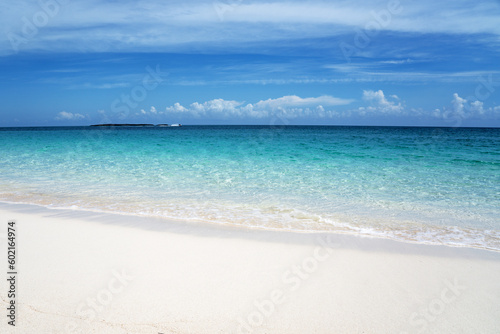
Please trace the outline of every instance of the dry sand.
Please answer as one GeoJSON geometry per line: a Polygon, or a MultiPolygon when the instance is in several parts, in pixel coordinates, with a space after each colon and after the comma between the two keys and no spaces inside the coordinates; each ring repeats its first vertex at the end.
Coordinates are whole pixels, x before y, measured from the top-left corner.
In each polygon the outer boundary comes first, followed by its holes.
{"type": "Polygon", "coordinates": [[[304,234],[244,229],[197,223],[173,222],[157,219],[69,210],[58,210],[26,205],[0,204],[0,249],[3,272],[0,287],[2,311],[0,333],[320,333],[500,333],[500,253],[481,250],[400,243],[395,241],[334,234],[304,234]],[[18,235],[18,268],[16,328],[7,324],[7,222],[10,218],[16,220],[18,235]]]}

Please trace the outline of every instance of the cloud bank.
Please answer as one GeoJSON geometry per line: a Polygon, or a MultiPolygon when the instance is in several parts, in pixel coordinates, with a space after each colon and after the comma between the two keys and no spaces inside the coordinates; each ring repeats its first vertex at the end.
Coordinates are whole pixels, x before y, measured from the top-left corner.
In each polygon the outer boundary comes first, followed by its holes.
{"type": "Polygon", "coordinates": [[[55,118],[55,120],[61,121],[74,120],[82,120],[86,118],[87,117],[83,115],[78,113],[73,113],[64,111],[60,111],[55,118]]]}
{"type": "Polygon", "coordinates": [[[500,117],[500,106],[484,108],[484,103],[474,97],[466,98],[461,97],[455,92],[451,101],[450,100],[451,107],[444,107],[440,109],[435,109],[432,115],[439,119],[448,120],[460,123],[465,120],[470,119],[494,119],[500,117]]]}
{"type": "Polygon", "coordinates": [[[196,118],[209,118],[228,119],[247,118],[260,119],[270,117],[284,117],[292,119],[296,118],[309,117],[319,118],[332,117],[335,112],[325,110],[325,107],[341,106],[350,104],[354,100],[338,98],[326,95],[317,97],[302,98],[295,95],[291,95],[273,99],[261,100],[254,104],[222,99],[215,99],[201,103],[195,102],[186,107],[179,103],[166,107],[163,112],[157,112],[157,107],[151,107],[149,113],[141,109],[141,114],[145,115],[160,114],[178,116],[188,116],[196,118]]]}
{"type": "Polygon", "coordinates": [[[348,105],[354,103],[354,99],[343,99],[327,95],[316,97],[308,97],[304,98],[293,95],[259,101],[255,103],[246,103],[233,100],[215,99],[203,102],[195,102],[185,106],[177,102],[164,108],[158,108],[152,105],[149,110],[141,109],[140,112],[135,113],[135,117],[146,117],[159,119],[183,119],[200,120],[207,119],[230,120],[263,120],[275,117],[292,120],[299,119],[322,119],[326,121],[333,119],[362,119],[366,117],[413,117],[431,120],[443,120],[457,123],[470,119],[487,119],[500,117],[500,106],[485,108],[483,102],[476,100],[468,100],[454,93],[449,106],[427,111],[420,108],[408,108],[402,100],[396,95],[387,95],[381,90],[364,90],[360,102],[365,104],[357,108],[349,108],[348,105]]]}
{"type": "MultiPolygon", "coordinates": [[[[397,115],[403,113],[404,109],[400,102],[392,101],[388,100],[385,96],[382,90],[375,91],[367,90],[363,90],[363,100],[371,104],[367,107],[361,107],[360,110],[362,114],[369,113],[378,113],[388,115],[397,115]]],[[[394,100],[400,100],[395,94],[390,97],[394,100]]]]}

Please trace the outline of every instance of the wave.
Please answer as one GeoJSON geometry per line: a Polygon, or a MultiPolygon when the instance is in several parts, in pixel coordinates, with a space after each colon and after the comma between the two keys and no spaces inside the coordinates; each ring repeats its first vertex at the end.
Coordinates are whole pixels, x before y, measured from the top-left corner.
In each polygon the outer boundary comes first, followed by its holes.
{"type": "Polygon", "coordinates": [[[249,205],[233,205],[229,206],[215,203],[194,205],[186,203],[155,204],[139,203],[118,203],[103,205],[101,201],[83,203],[82,201],[67,202],[46,197],[33,200],[1,196],[0,201],[7,203],[38,205],[51,209],[65,209],[160,218],[168,220],[201,222],[243,227],[244,228],[290,231],[300,233],[320,233],[328,232],[389,239],[404,242],[433,245],[476,248],[500,252],[500,231],[493,229],[487,229],[467,228],[455,226],[436,226],[405,220],[405,221],[373,219],[363,216],[350,215],[340,218],[330,217],[293,208],[279,207],[253,207],[249,205]]]}

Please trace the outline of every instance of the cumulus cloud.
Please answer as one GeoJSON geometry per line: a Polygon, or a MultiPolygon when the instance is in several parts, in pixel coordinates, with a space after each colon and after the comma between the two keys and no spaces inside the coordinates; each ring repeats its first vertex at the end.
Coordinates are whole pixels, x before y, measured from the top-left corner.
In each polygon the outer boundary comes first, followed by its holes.
{"type": "Polygon", "coordinates": [[[325,95],[318,97],[302,98],[298,96],[294,95],[285,96],[275,99],[270,99],[258,102],[254,105],[259,108],[268,108],[291,107],[299,107],[315,105],[333,106],[350,104],[352,100],[338,98],[330,96],[325,95]]]}
{"type": "Polygon", "coordinates": [[[495,112],[495,108],[491,108],[485,109],[483,102],[478,100],[470,101],[466,99],[461,97],[456,93],[454,92],[452,102],[451,100],[452,107],[451,111],[445,109],[444,107],[443,109],[445,113],[445,117],[453,116],[455,118],[460,118],[464,119],[474,117],[479,117],[491,112],[495,112]]]}
{"type": "Polygon", "coordinates": [[[81,114],[77,113],[73,113],[64,111],[59,112],[55,118],[55,120],[61,120],[59,121],[66,120],[81,120],[85,118],[85,116],[81,114]]]}
{"type": "Polygon", "coordinates": [[[471,103],[470,102],[471,112],[472,112],[476,114],[481,115],[485,114],[486,111],[485,110],[483,107],[483,102],[482,102],[478,100],[471,103]]]}
{"type": "Polygon", "coordinates": [[[456,121],[460,120],[464,120],[472,118],[491,118],[498,117],[500,113],[500,106],[486,108],[483,101],[478,100],[474,97],[464,98],[460,97],[458,93],[454,93],[451,101],[451,108],[445,107],[439,109],[435,109],[431,116],[442,119],[447,119],[456,121]]]}
{"type": "Polygon", "coordinates": [[[286,119],[344,119],[352,117],[367,116],[415,117],[427,119],[447,119],[453,121],[476,117],[498,117],[500,113],[500,106],[486,108],[482,101],[475,100],[471,102],[455,93],[450,102],[451,106],[429,110],[425,110],[421,108],[406,108],[403,101],[395,94],[386,94],[381,90],[364,90],[361,96],[366,105],[353,109],[336,109],[351,103],[355,100],[338,98],[327,95],[316,97],[308,97],[304,98],[294,95],[290,95],[272,99],[261,100],[254,103],[241,102],[233,100],[215,99],[203,102],[195,102],[185,106],[177,102],[163,109],[152,106],[148,111],[141,109],[135,116],[152,117],[158,119],[164,118],[168,119],[177,118],[195,118],[235,120],[240,119],[263,119],[276,117],[286,119]]]}
{"type": "Polygon", "coordinates": [[[224,118],[228,118],[232,116],[242,116],[242,109],[237,107],[243,104],[237,101],[220,99],[214,99],[203,103],[193,102],[189,107],[189,111],[197,117],[205,116],[209,115],[218,116],[223,116],[224,118]]]}
{"type": "Polygon", "coordinates": [[[453,100],[451,101],[454,113],[459,116],[464,117],[465,117],[464,108],[465,103],[467,103],[467,100],[462,98],[456,93],[454,93],[453,96],[453,100]]]}
{"type": "Polygon", "coordinates": [[[190,111],[189,110],[181,105],[177,102],[172,106],[166,108],[166,112],[182,113],[186,112],[190,111]]]}
{"type": "Polygon", "coordinates": [[[195,117],[214,117],[226,119],[231,118],[262,118],[276,116],[289,118],[312,117],[317,117],[322,118],[334,115],[334,112],[330,110],[325,110],[325,107],[330,107],[349,104],[352,100],[338,98],[326,95],[317,97],[311,97],[303,98],[293,95],[272,99],[262,100],[252,104],[232,100],[216,99],[200,103],[195,102],[186,107],[179,103],[166,107],[165,113],[170,114],[187,115],[195,117]]]}
{"type": "MultiPolygon", "coordinates": [[[[369,90],[363,90],[363,100],[369,103],[371,105],[365,108],[359,108],[365,112],[376,112],[384,114],[400,114],[404,111],[404,107],[402,106],[400,102],[391,101],[387,99],[382,90],[375,91],[369,90]]],[[[395,94],[390,97],[395,100],[400,100],[395,94]]]]}

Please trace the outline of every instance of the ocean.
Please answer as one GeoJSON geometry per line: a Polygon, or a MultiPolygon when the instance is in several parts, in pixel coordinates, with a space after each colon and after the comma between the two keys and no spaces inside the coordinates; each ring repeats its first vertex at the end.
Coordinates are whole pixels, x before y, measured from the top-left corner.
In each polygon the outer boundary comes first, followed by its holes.
{"type": "Polygon", "coordinates": [[[191,220],[248,227],[313,233],[327,231],[387,238],[408,242],[480,248],[500,251],[500,129],[472,128],[366,127],[320,126],[184,126],[180,127],[68,127],[0,128],[0,201],[35,204],[53,208],[65,208],[161,217],[185,221],[191,220]]]}

